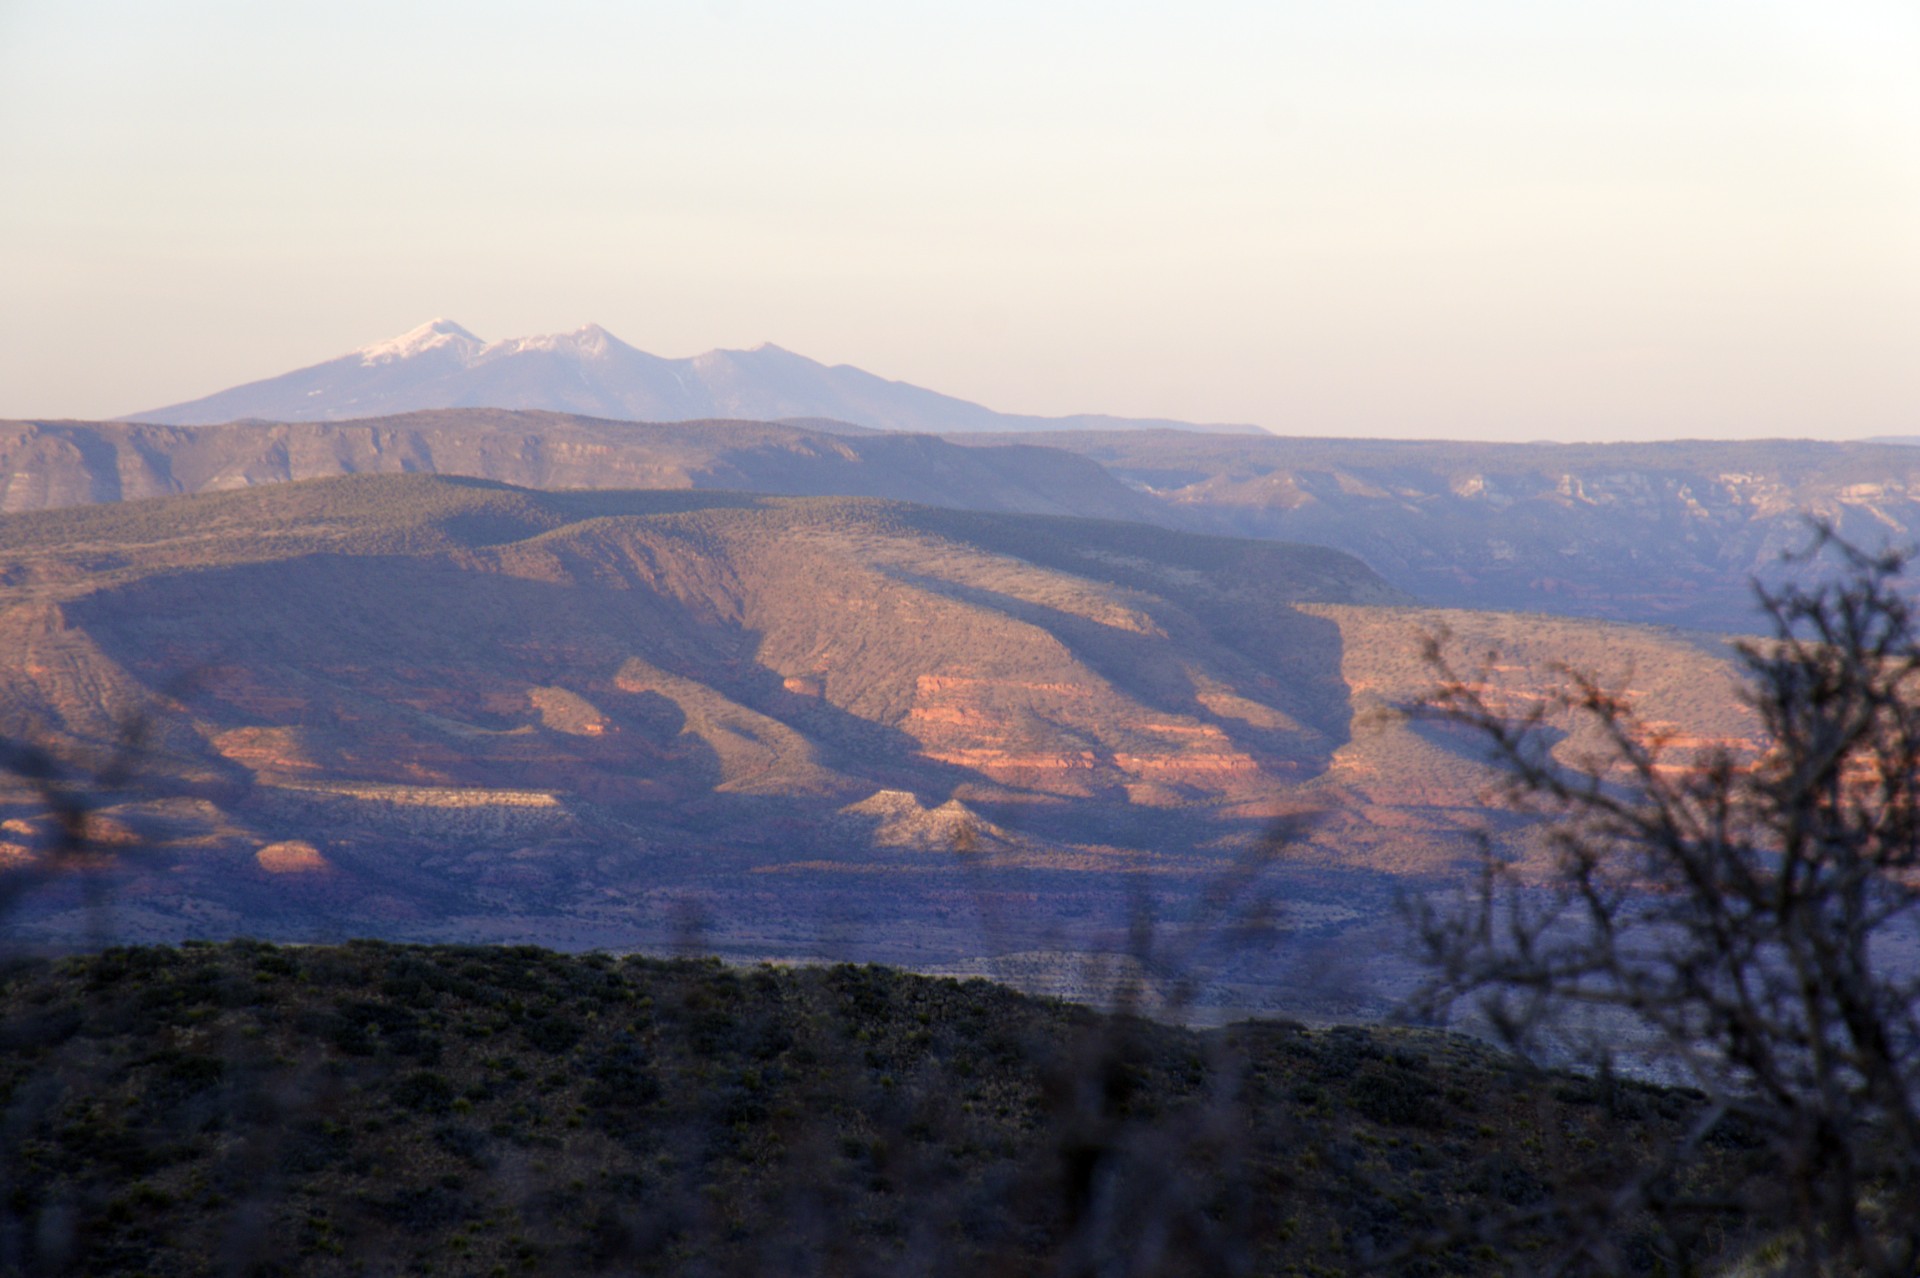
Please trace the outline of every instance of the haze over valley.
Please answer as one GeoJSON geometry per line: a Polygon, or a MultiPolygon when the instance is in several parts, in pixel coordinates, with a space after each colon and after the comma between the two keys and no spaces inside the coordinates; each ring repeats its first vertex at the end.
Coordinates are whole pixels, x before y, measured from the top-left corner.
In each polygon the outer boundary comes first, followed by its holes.
{"type": "Polygon", "coordinates": [[[1896,0],[1398,5],[665,4],[257,5],[224,0],[0,2],[0,1274],[182,1278],[1232,1276],[1914,1278],[1920,1264],[1920,414],[1920,10],[1896,0]]]}

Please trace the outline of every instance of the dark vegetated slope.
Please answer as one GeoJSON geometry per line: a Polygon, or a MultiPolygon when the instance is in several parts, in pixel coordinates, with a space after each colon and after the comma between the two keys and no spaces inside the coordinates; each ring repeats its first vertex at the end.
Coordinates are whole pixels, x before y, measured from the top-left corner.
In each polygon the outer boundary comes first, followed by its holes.
{"type": "Polygon", "coordinates": [[[926,435],[846,435],[791,425],[740,421],[614,422],[563,414],[478,408],[436,410],[352,422],[295,424],[252,422],[198,428],[128,423],[0,422],[0,511],[15,512],[359,474],[436,473],[498,480],[533,488],[735,489],[794,495],[856,495],[977,508],[1137,519],[1153,517],[1154,505],[1075,453],[1027,445],[968,450],[926,435]]]}
{"type": "Polygon", "coordinates": [[[1163,431],[1005,436],[1081,452],[1157,500],[1192,527],[1326,544],[1358,555],[1393,584],[1436,603],[1473,608],[1517,608],[1740,631],[1762,628],[1748,583],[1756,576],[1778,581],[1780,553],[1805,545],[1808,514],[1822,517],[1860,545],[1909,540],[1920,526],[1920,453],[1898,445],[1781,440],[1564,445],[1240,437],[1163,431]]]}
{"type": "MultiPolygon", "coordinates": [[[[0,978],[0,1095],[9,1113],[0,1151],[0,1266],[10,1272],[111,1274],[636,1273],[1029,1274],[1039,1272],[1343,1274],[1424,1238],[1537,1210],[1563,1185],[1593,1192],[1684,1131],[1700,1106],[1683,1093],[1534,1073],[1467,1040],[1425,1033],[1246,1024],[1202,1034],[1019,996],[994,985],[920,979],[873,967],[729,970],[713,962],[567,957],[529,948],[350,946],[288,949],[246,942],[11,964],[0,978]]],[[[1494,1248],[1456,1243],[1369,1272],[1493,1274],[1567,1226],[1548,1211],[1494,1248]]],[[[1662,1241],[1649,1232],[1618,1239],[1625,1269],[1649,1267],[1662,1241]]],[[[1729,1147],[1710,1175],[1757,1174],[1729,1147]]]]}
{"type": "MultiPolygon", "coordinates": [[[[146,850],[115,861],[110,930],[137,939],[254,932],[307,940],[348,929],[416,939],[525,939],[574,946],[668,946],[691,927],[732,955],[853,954],[926,968],[1026,972],[1049,988],[1077,988],[1089,957],[1125,951],[1128,920],[1142,907],[1179,915],[1267,839],[1275,821],[1321,810],[1320,824],[1298,828],[1276,878],[1289,927],[1329,944],[1374,927],[1352,972],[1395,960],[1387,904],[1397,876],[1448,874],[1486,800],[1471,758],[1375,714],[1420,694],[1419,631],[1448,617],[1405,609],[1397,592],[1340,552],[1090,520],[945,511],[881,501],[686,492],[536,492],[442,476],[359,476],[183,498],[6,516],[0,530],[0,729],[98,763],[132,720],[147,732],[137,790],[110,796],[105,825],[146,850]]],[[[1669,633],[1511,619],[1471,623],[1531,646],[1515,684],[1553,677],[1537,656],[1616,659],[1657,671],[1649,709],[1695,733],[1740,734],[1707,697],[1722,658],[1669,633]]],[[[1366,974],[1330,1002],[1289,975],[1293,949],[1248,956],[1227,1003],[1353,1015],[1386,997],[1366,974]]],[[[0,819],[0,856],[30,863],[52,832],[34,795],[15,786],[0,819]]],[[[43,937],[92,935],[101,915],[65,889],[44,895],[23,926],[43,937]]]]}

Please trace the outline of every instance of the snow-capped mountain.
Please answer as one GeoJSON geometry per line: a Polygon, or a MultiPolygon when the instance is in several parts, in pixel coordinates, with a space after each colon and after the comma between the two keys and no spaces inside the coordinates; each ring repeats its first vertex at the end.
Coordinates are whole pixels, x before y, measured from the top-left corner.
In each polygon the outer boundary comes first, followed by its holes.
{"type": "Polygon", "coordinates": [[[829,419],[882,430],[950,432],[1166,427],[1194,429],[1184,422],[1091,416],[1053,418],[1000,414],[974,403],[882,378],[847,365],[828,366],[769,344],[749,350],[715,350],[686,359],[665,359],[634,348],[593,323],[569,333],[486,342],[451,320],[436,319],[397,337],[365,346],[336,359],[198,399],[127,416],[124,420],[195,426],[248,419],[292,422],[346,420],[434,408],[477,407],[550,410],[618,420],[667,421],[721,418],[748,420],[829,419]]]}

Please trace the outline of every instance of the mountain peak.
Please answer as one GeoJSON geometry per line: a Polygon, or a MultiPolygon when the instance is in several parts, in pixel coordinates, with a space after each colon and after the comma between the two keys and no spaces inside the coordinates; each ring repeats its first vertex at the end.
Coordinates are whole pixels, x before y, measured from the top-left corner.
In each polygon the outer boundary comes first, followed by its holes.
{"type": "Polygon", "coordinates": [[[825,367],[817,361],[771,342],[763,342],[753,348],[749,353],[771,359],[788,363],[817,367],[825,367]]]}
{"type": "Polygon", "coordinates": [[[437,317],[398,336],[360,348],[352,353],[360,356],[363,365],[381,364],[412,357],[450,345],[462,348],[462,354],[483,345],[479,338],[455,322],[443,317],[437,317]]]}
{"type": "Polygon", "coordinates": [[[822,367],[815,361],[770,342],[764,342],[749,348],[719,347],[690,358],[693,367],[710,369],[738,366],[740,361],[745,360],[750,364],[822,367]]]}
{"type": "Polygon", "coordinates": [[[619,340],[603,327],[596,323],[588,322],[568,335],[583,352],[597,355],[605,353],[610,346],[619,344],[619,340]]]}
{"type": "Polygon", "coordinates": [[[626,346],[619,339],[597,323],[587,323],[569,332],[508,339],[489,344],[480,355],[480,360],[489,361],[529,352],[546,352],[591,359],[606,355],[613,348],[626,346]]]}

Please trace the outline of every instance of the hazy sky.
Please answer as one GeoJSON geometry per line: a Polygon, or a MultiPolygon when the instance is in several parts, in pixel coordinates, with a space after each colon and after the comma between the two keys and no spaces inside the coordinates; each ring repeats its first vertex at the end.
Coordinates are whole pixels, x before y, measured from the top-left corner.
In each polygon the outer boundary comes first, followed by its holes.
{"type": "Polygon", "coordinates": [[[1017,412],[1112,412],[1258,424],[1283,432],[1521,439],[1920,433],[1920,3],[1664,0],[1172,3],[520,3],[219,3],[202,0],[0,0],[0,415],[109,417],[311,364],[443,314],[492,339],[599,324],[667,357],[765,341],[1017,412]]]}

